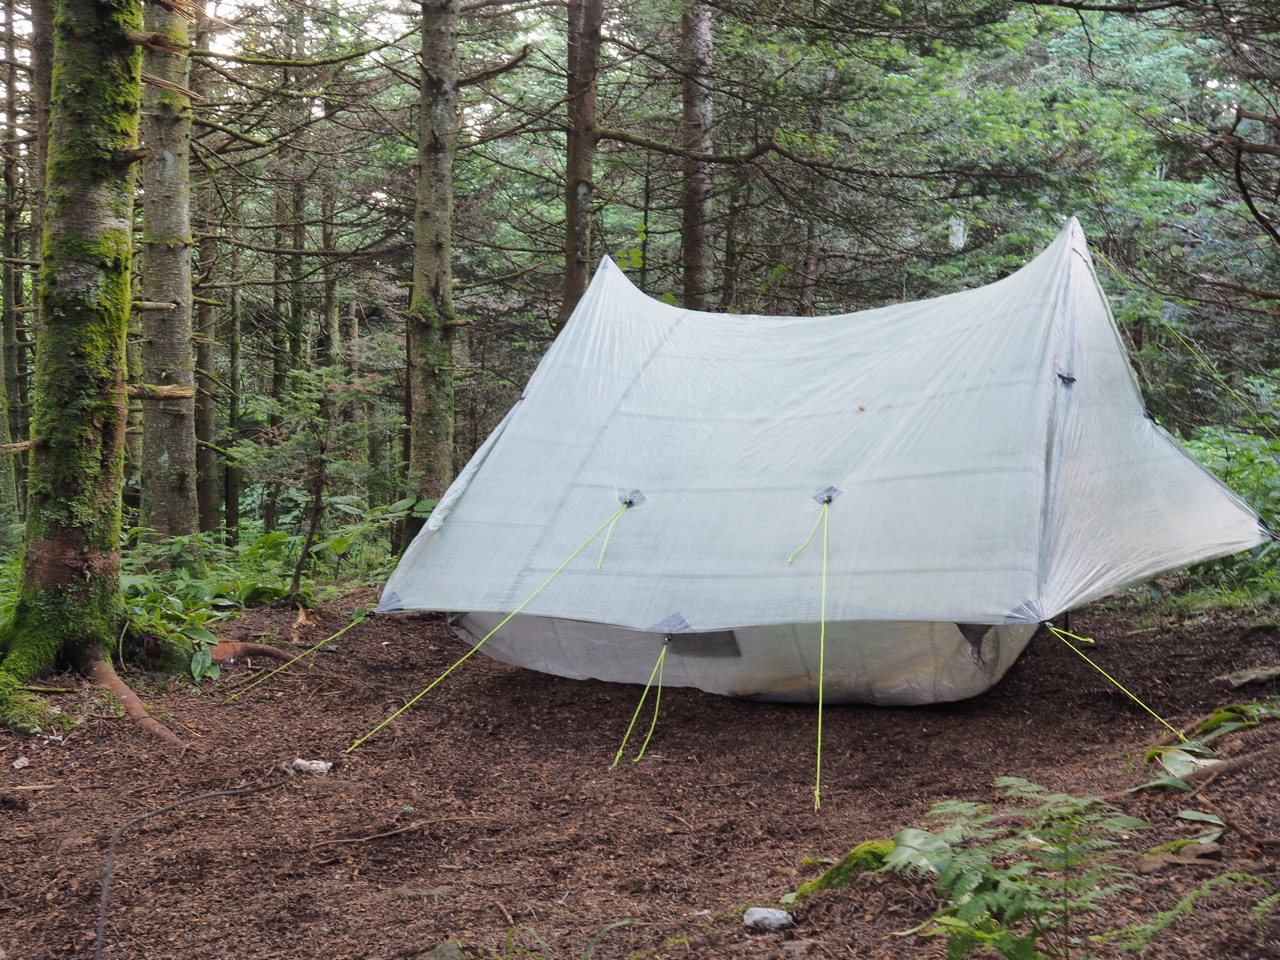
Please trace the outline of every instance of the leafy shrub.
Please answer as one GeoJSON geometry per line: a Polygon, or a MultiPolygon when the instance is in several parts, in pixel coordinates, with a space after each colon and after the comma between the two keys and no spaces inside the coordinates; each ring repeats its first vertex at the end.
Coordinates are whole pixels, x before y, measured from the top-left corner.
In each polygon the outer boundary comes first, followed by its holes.
{"type": "MultiPolygon", "coordinates": [[[[1185,445],[1195,456],[1260,513],[1264,521],[1274,531],[1280,531],[1280,435],[1263,435],[1221,427],[1204,427],[1197,430],[1185,445]]],[[[1191,570],[1191,584],[1231,592],[1254,593],[1280,593],[1280,572],[1277,568],[1277,541],[1269,541],[1249,551],[1198,565],[1191,570]]]]}
{"type": "Polygon", "coordinates": [[[996,781],[1010,805],[1000,809],[978,803],[950,801],[935,805],[929,818],[937,824],[932,831],[912,828],[901,831],[885,862],[888,870],[935,876],[944,903],[917,932],[927,936],[946,936],[950,960],[958,960],[973,951],[993,950],[1009,960],[1035,960],[1046,955],[1067,958],[1081,939],[1076,927],[1082,914],[1100,911],[1108,898],[1131,887],[1132,875],[1117,863],[1124,839],[1145,825],[1097,799],[1055,794],[1019,778],[1002,778],[996,781]]]}

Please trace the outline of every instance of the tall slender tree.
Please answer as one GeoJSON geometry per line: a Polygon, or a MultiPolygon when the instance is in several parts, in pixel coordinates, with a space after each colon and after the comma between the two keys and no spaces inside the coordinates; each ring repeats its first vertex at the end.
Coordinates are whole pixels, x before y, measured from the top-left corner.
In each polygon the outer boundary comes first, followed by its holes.
{"type": "Polygon", "coordinates": [[[565,156],[565,201],[564,278],[563,293],[557,325],[562,326],[587,288],[591,266],[591,231],[594,185],[594,162],[599,139],[597,124],[597,105],[603,22],[603,0],[568,0],[568,19],[567,138],[565,156]]]}
{"type": "Polygon", "coordinates": [[[143,452],[141,468],[142,524],[164,535],[187,535],[198,530],[194,371],[192,351],[191,200],[189,163],[192,116],[187,49],[190,43],[188,17],[178,8],[155,2],[147,6],[145,24],[149,37],[144,57],[148,82],[145,87],[141,128],[143,146],[149,153],[142,165],[143,197],[143,295],[142,312],[143,452]]]}
{"type": "Polygon", "coordinates": [[[421,4],[422,23],[418,158],[414,224],[413,289],[408,318],[409,471],[418,496],[439,499],[453,476],[454,400],[454,370],[453,341],[456,324],[452,296],[452,255],[453,183],[458,123],[458,0],[427,0],[421,4]]]}
{"type": "Polygon", "coordinates": [[[713,57],[712,15],[710,7],[699,0],[689,0],[682,18],[682,39],[683,145],[686,151],[683,161],[682,209],[682,241],[683,305],[690,309],[703,310],[709,308],[715,283],[712,208],[713,164],[704,157],[712,153],[713,106],[711,96],[713,57]]]}

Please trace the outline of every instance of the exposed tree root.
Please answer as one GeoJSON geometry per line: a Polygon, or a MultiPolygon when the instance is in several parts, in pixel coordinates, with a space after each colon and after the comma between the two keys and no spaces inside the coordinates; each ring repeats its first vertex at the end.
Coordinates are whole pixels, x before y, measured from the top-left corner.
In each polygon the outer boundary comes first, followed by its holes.
{"type": "Polygon", "coordinates": [[[120,701],[127,716],[147,732],[164,742],[181,750],[185,750],[187,746],[175,733],[154,719],[149,713],[139,698],[118,674],[110,660],[101,648],[96,648],[87,655],[84,667],[86,673],[92,681],[112,692],[120,701]]]}
{"type": "Polygon", "coordinates": [[[245,658],[254,656],[271,658],[283,662],[288,662],[294,659],[297,655],[287,650],[269,645],[249,642],[222,641],[209,647],[209,651],[214,661],[222,662],[235,658],[245,658]]]}
{"type": "Polygon", "coordinates": [[[1265,747],[1197,770],[1183,777],[1186,782],[1199,790],[1218,778],[1236,773],[1269,758],[1280,757],[1280,741],[1265,747]]]}

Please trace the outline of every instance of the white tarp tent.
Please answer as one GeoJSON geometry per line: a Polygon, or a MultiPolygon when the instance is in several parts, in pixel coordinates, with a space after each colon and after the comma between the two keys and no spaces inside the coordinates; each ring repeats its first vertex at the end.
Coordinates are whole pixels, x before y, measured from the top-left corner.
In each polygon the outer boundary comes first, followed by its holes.
{"type": "Polygon", "coordinates": [[[1073,219],[1043,255],[999,283],[939,298],[839,316],[804,318],[709,314],[669,306],[641,294],[608,258],[516,405],[447,492],[386,586],[379,611],[452,611],[459,632],[475,643],[514,609],[520,612],[481,648],[499,660],[564,676],[644,683],[668,637],[664,682],[732,695],[798,701],[815,700],[825,582],[825,700],[920,704],[982,693],[1005,673],[1041,621],[1160,571],[1253,547],[1270,536],[1253,510],[1207,472],[1148,417],[1078,224],[1073,219]],[[591,547],[554,573],[628,499],[634,503],[591,547]],[[821,533],[790,563],[829,499],[824,563],[821,533]]]}

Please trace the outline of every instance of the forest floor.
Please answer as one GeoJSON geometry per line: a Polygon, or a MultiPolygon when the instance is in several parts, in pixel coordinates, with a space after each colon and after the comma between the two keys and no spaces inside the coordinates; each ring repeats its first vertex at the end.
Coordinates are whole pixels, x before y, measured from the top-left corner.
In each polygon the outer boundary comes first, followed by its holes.
{"type": "MultiPolygon", "coordinates": [[[[120,716],[119,704],[72,674],[45,678],[46,699],[83,723],[59,738],[0,736],[0,957],[15,960],[74,957],[165,958],[415,960],[447,938],[462,938],[484,956],[582,957],[596,933],[621,920],[594,945],[593,957],[830,957],[905,960],[945,957],[943,941],[908,935],[940,902],[931,880],[877,874],[797,902],[792,929],[757,935],[741,925],[745,906],[772,905],[856,844],[922,824],[931,805],[946,798],[994,802],[996,778],[1010,774],[1070,794],[1111,797],[1122,810],[1151,824],[1129,840],[1139,852],[1196,832],[1176,814],[1187,809],[1219,815],[1230,825],[1217,858],[1142,875],[1081,931],[1096,933],[1147,920],[1214,876],[1235,870],[1280,888],[1280,761],[1276,752],[1191,794],[1124,790],[1158,775],[1142,756],[1168,732],[1063,644],[1042,632],[997,688],[968,702],[924,708],[838,707],[825,711],[821,811],[813,811],[815,710],[741,701],[686,690],[664,689],[656,731],[644,760],[609,767],[639,699],[639,688],[553,678],[474,657],[408,712],[351,754],[346,748],[434,679],[466,650],[437,617],[372,617],[317,655],[225,704],[264,663],[225,664],[221,680],[199,686],[132,668],[122,671],[160,719],[192,745],[178,757],[120,716]],[[334,762],[324,775],[289,771],[297,758],[334,762]],[[264,789],[196,799],[168,812],[157,812],[186,798],[253,787],[264,789]],[[100,900],[107,867],[109,900],[100,900]]],[[[1188,727],[1220,705],[1276,695],[1276,684],[1231,689],[1215,676],[1280,662],[1280,630],[1264,611],[1173,616],[1111,607],[1076,613],[1072,630],[1097,640],[1089,654],[1177,727],[1188,727]]],[[[1280,908],[1264,923],[1253,913],[1267,888],[1244,883],[1224,886],[1158,937],[1143,958],[1280,959],[1280,908]]],[[[364,595],[326,612],[260,608],[225,626],[224,637],[306,648],[338,630],[364,595]]],[[[1280,742],[1280,723],[1269,723],[1214,741],[1222,757],[1250,754],[1280,742]]],[[[1113,947],[1088,942],[1070,956],[1117,956],[1113,947]]]]}

